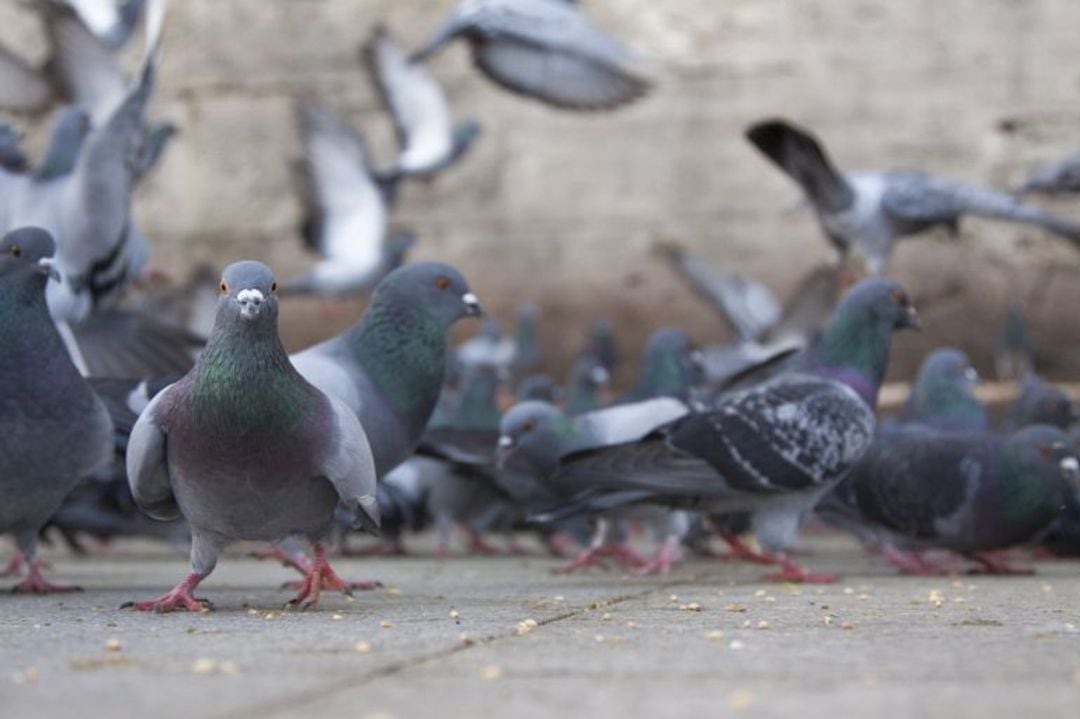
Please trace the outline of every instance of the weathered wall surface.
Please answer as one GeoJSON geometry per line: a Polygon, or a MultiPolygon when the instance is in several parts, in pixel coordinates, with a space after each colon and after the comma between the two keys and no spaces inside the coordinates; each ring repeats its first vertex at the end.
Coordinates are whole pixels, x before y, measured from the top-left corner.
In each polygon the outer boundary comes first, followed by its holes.
{"type": "MultiPolygon", "coordinates": [[[[646,101],[611,115],[563,114],[502,93],[473,71],[462,48],[454,48],[432,62],[459,116],[481,119],[486,132],[467,161],[431,185],[408,185],[392,219],[419,230],[422,240],[415,257],[445,259],[461,266],[486,304],[504,317],[521,301],[536,300],[545,309],[545,338],[564,353],[574,349],[593,316],[608,315],[633,347],[655,326],[681,323],[701,341],[717,340],[725,331],[650,253],[656,239],[678,239],[729,269],[761,277],[783,296],[829,252],[810,215],[785,211],[798,200],[797,190],[741,138],[745,125],[765,115],[783,114],[818,130],[844,168],[914,167],[1004,187],[1019,180],[1032,165],[1080,147],[1080,5],[1072,0],[590,0],[584,3],[591,17],[655,61],[661,83],[646,101]]],[[[183,130],[160,169],[138,193],[137,216],[154,243],[156,265],[172,269],[248,256],[264,258],[284,276],[308,264],[295,234],[299,208],[290,180],[289,163],[298,153],[292,98],[311,94],[347,116],[370,137],[380,158],[389,160],[392,136],[356,54],[372,23],[381,19],[409,43],[418,44],[453,3],[448,0],[174,0],[154,115],[176,121],[183,130]]],[[[1038,342],[1061,371],[1078,371],[1080,254],[1037,231],[972,220],[957,241],[938,234],[905,243],[889,269],[910,288],[925,319],[923,335],[900,339],[894,373],[907,374],[925,349],[946,342],[962,346],[984,366],[1008,300],[1028,301],[1038,342]]],[[[284,309],[291,344],[313,340],[348,319],[301,322],[320,315],[314,303],[295,302],[284,309]]],[[[11,2],[0,8],[0,39],[31,54],[38,51],[35,24],[11,2]]],[[[1054,209],[1080,219],[1080,202],[1056,201],[1054,209]]]]}

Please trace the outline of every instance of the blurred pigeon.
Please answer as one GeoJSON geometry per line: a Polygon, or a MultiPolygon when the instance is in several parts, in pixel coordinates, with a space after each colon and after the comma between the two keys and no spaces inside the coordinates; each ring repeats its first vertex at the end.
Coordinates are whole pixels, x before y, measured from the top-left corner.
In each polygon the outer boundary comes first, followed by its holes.
{"type": "MultiPolygon", "coordinates": [[[[1066,482],[1080,477],[1080,465],[1064,431],[1044,425],[1034,425],[1007,436],[982,432],[946,432],[917,425],[909,425],[882,432],[842,486],[818,509],[823,515],[838,514],[854,521],[888,545],[913,550],[948,549],[980,562],[988,572],[1009,573],[1016,572],[991,552],[1026,543],[1045,531],[1059,514],[1065,498],[1066,482]]],[[[923,573],[932,568],[917,560],[908,571],[923,573]]]]}
{"type": "Polygon", "coordinates": [[[446,264],[432,262],[410,263],[390,273],[376,288],[366,312],[357,325],[339,335],[290,357],[300,373],[320,390],[341,400],[358,416],[367,433],[374,457],[378,476],[382,476],[414,452],[434,410],[442,387],[447,355],[447,330],[461,318],[481,315],[480,304],[459,272],[446,264]]]}
{"type": "Polygon", "coordinates": [[[305,154],[298,173],[304,188],[305,215],[303,233],[305,244],[322,258],[311,272],[283,284],[282,294],[314,294],[334,298],[367,293],[384,277],[403,262],[405,255],[416,239],[411,233],[400,233],[387,238],[387,206],[383,193],[372,176],[363,139],[325,107],[311,103],[298,105],[298,115],[304,139],[305,154]]]}
{"type": "Polygon", "coordinates": [[[29,163],[19,146],[21,139],[20,133],[12,126],[0,120],[0,167],[10,173],[17,173],[24,172],[28,169],[29,163]]]}
{"type": "Polygon", "coordinates": [[[1069,155],[1063,159],[1043,166],[1034,171],[1027,181],[1022,185],[1018,192],[1022,195],[1039,193],[1052,195],[1063,194],[1072,194],[1080,192],[1080,151],[1069,155]]]}
{"type": "Polygon", "coordinates": [[[469,41],[475,65],[490,79],[509,91],[530,97],[558,108],[572,110],[597,110],[614,108],[637,99],[647,92],[651,84],[639,59],[611,37],[590,23],[575,4],[560,0],[462,0],[446,22],[413,57],[413,61],[423,61],[440,51],[448,42],[460,37],[469,41]]]}
{"type": "Polygon", "coordinates": [[[1078,418],[1075,406],[1067,394],[1061,390],[1047,383],[1036,375],[1028,374],[1021,382],[1019,395],[1010,408],[1003,422],[1003,430],[1009,432],[1034,424],[1044,424],[1067,430],[1078,418]]]}
{"type": "Polygon", "coordinates": [[[610,374],[600,360],[594,355],[583,355],[574,364],[571,369],[568,394],[565,409],[567,414],[574,415],[598,409],[601,403],[600,394],[610,383],[610,374]]]}
{"type": "Polygon", "coordinates": [[[541,373],[525,376],[519,383],[516,394],[517,401],[536,400],[545,401],[551,403],[561,402],[562,390],[553,378],[549,375],[541,373]]]}
{"type": "Polygon", "coordinates": [[[132,35],[143,7],[145,0],[125,0],[119,4],[112,0],[63,0],[74,8],[88,28],[108,47],[113,50],[123,47],[132,35]]]}
{"type": "Polygon", "coordinates": [[[14,533],[17,549],[28,565],[29,577],[14,589],[18,592],[45,593],[72,589],[48,583],[41,575],[36,553],[37,533],[80,479],[109,464],[113,443],[112,427],[107,410],[72,364],[46,306],[45,293],[47,275],[53,271],[54,242],[47,232],[38,228],[23,228],[7,233],[0,242],[0,322],[6,342],[0,361],[0,380],[3,384],[4,401],[0,408],[0,531],[14,533]]]}
{"type": "Polygon", "coordinates": [[[933,352],[923,361],[902,414],[902,421],[906,423],[916,423],[942,430],[960,430],[983,431],[991,428],[987,409],[973,394],[979,380],[977,373],[964,353],[953,348],[941,348],[933,352]]]}
{"type": "Polygon", "coordinates": [[[637,382],[631,390],[620,398],[619,402],[631,402],[658,397],[673,397],[685,400],[689,399],[692,388],[701,381],[701,358],[688,336],[683,330],[675,328],[662,328],[651,335],[645,346],[637,382]]]}
{"type": "Polygon", "coordinates": [[[490,365],[475,365],[467,368],[462,378],[459,392],[435,413],[423,435],[419,449],[421,453],[457,463],[480,466],[493,464],[499,433],[500,414],[497,404],[497,395],[501,382],[497,369],[490,365]]]}
{"type": "Polygon", "coordinates": [[[580,356],[592,356],[606,369],[609,375],[613,376],[618,366],[620,358],[611,323],[607,320],[602,318],[595,321],[590,330],[580,356]]]}
{"type": "Polygon", "coordinates": [[[213,569],[225,544],[236,539],[276,541],[291,535],[305,535],[314,545],[315,559],[293,605],[315,605],[323,588],[349,589],[327,564],[322,540],[331,528],[337,503],[342,503],[366,529],[378,530],[375,465],[363,430],[354,413],[337,398],[323,394],[300,376],[290,363],[277,335],[277,286],[269,267],[249,261],[231,264],[223,273],[217,318],[209,342],[192,371],[157,395],[141,415],[132,432],[127,455],[128,475],[134,497],[141,508],[155,518],[171,519],[182,513],[192,527],[192,572],[172,590],[158,599],[128,605],[140,611],[205,610],[207,603],[194,597],[193,590],[213,569]]]}
{"type": "Polygon", "coordinates": [[[1034,207],[1022,204],[1012,196],[982,187],[909,171],[872,172],[843,174],[834,168],[818,141],[806,131],[783,120],[767,120],[754,124],[747,132],[747,137],[756,147],[798,183],[814,208],[822,228],[843,261],[851,253],[863,261],[872,273],[882,272],[895,240],[942,225],[956,234],[962,216],[970,215],[1035,225],[1075,242],[1080,242],[1080,227],[1034,207]]]}
{"type": "Polygon", "coordinates": [[[995,372],[998,380],[1004,381],[1021,379],[1035,370],[1035,353],[1034,346],[1022,307],[1015,303],[1010,305],[1000,334],[995,344],[994,351],[995,372]]]}
{"type": "Polygon", "coordinates": [[[534,304],[524,304],[518,310],[513,337],[504,337],[498,322],[494,318],[484,322],[477,335],[464,342],[455,349],[455,355],[463,367],[482,365],[495,367],[510,377],[517,377],[538,366],[541,358],[536,333],[539,310],[534,304]]]}
{"type": "Polygon", "coordinates": [[[384,27],[378,25],[364,53],[371,74],[396,128],[400,154],[393,167],[383,175],[393,179],[410,175],[431,176],[455,163],[466,153],[480,132],[480,125],[473,120],[454,127],[442,87],[422,63],[410,61],[405,51],[384,27]]]}
{"type": "MultiPolygon", "coordinates": [[[[1040,544],[1043,555],[1048,554],[1053,557],[1066,557],[1073,558],[1080,557],[1080,483],[1074,482],[1066,492],[1064,504],[1061,513],[1044,535],[1040,544]]],[[[1074,450],[1080,451],[1080,429],[1074,426],[1069,432],[1069,438],[1074,450]]]]}
{"type": "MultiPolygon", "coordinates": [[[[578,495],[570,512],[608,511],[627,504],[646,502],[692,507],[711,513],[751,512],[755,532],[764,549],[775,555],[783,570],[770,578],[799,581],[832,580],[800,569],[789,557],[802,517],[845,475],[871,444],[874,425],[873,409],[888,362],[892,331],[915,324],[915,315],[905,292],[897,283],[872,279],[859,284],[843,299],[818,346],[801,360],[802,372],[789,372],[770,382],[721,397],[706,408],[671,419],[635,403],[617,408],[625,414],[605,415],[616,410],[601,410],[569,420],[539,405],[520,405],[503,417],[501,447],[524,451],[538,471],[578,495]],[[637,437],[621,432],[627,415],[636,418],[637,437]],[[606,427],[614,440],[598,439],[597,426],[606,427]]],[[[557,511],[548,516],[559,518],[569,514],[557,511]]]]}

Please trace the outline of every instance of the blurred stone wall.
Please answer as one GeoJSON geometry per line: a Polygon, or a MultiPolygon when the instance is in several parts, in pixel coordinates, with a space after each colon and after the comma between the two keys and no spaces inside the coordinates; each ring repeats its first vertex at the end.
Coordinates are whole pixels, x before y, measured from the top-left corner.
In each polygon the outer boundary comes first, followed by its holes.
{"type": "MultiPolygon", "coordinates": [[[[558,367],[576,349],[590,320],[602,314],[614,320],[627,349],[639,347],[649,330],[667,324],[683,325],[701,342],[719,340],[726,330],[650,252],[657,239],[677,239],[729,270],[756,275],[785,296],[809,268],[831,256],[811,216],[791,211],[798,191],[741,138],[745,125],[765,115],[786,115],[817,130],[843,168],[911,167],[1007,188],[1034,165],[1080,147],[1080,3],[1061,0],[583,0],[589,15],[656,63],[660,84],[646,100],[614,114],[567,114],[503,93],[473,71],[463,47],[452,48],[431,63],[445,83],[456,116],[482,120],[486,131],[471,155],[432,184],[409,184],[392,220],[417,229],[422,240],[414,257],[445,259],[461,267],[488,308],[508,319],[519,302],[537,301],[544,310],[542,334],[558,367]]],[[[392,129],[357,58],[372,23],[382,19],[409,44],[418,45],[452,5],[451,0],[173,0],[160,82],[152,113],[183,128],[159,170],[137,193],[137,216],[154,245],[154,265],[181,273],[197,261],[257,257],[270,262],[283,277],[309,264],[296,235],[299,207],[288,169],[299,147],[292,108],[298,96],[314,96],[345,115],[370,138],[380,162],[392,157],[392,129]]],[[[1027,303],[1036,338],[1054,374],[1076,374],[1080,255],[1039,231],[971,220],[957,240],[938,233],[902,244],[889,270],[910,288],[924,318],[924,333],[899,339],[892,376],[908,376],[924,351],[943,343],[959,345],[988,371],[991,346],[1009,301],[1027,303]]],[[[350,322],[360,305],[330,318],[314,302],[290,301],[282,311],[290,346],[304,345],[350,322]]],[[[32,17],[7,0],[0,4],[0,40],[30,56],[40,56],[40,38],[32,17]]],[[[1050,207],[1080,220],[1080,201],[1057,200],[1050,207]]]]}

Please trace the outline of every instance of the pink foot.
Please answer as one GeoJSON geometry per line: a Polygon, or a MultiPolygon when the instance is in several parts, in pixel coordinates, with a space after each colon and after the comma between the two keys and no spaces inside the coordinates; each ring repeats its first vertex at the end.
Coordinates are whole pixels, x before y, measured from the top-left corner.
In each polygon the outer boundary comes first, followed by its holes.
{"type": "Polygon", "coordinates": [[[288,602],[288,606],[298,606],[302,609],[307,609],[316,605],[323,589],[335,590],[340,591],[347,596],[351,596],[353,590],[369,590],[383,586],[378,582],[349,582],[342,579],[336,574],[326,561],[325,548],[321,543],[316,543],[314,547],[315,551],[315,557],[310,570],[303,581],[296,583],[299,594],[288,602]]]}
{"type": "Polygon", "coordinates": [[[837,582],[837,576],[832,574],[808,572],[783,555],[777,555],[776,560],[780,567],[780,571],[765,575],[764,580],[772,582],[785,582],[819,584],[828,584],[837,582]]]}
{"type": "Polygon", "coordinates": [[[468,539],[467,546],[468,551],[474,554],[485,556],[492,556],[500,554],[500,550],[494,546],[485,541],[482,535],[474,530],[467,530],[468,539]]]}
{"type": "Polygon", "coordinates": [[[20,575],[25,565],[25,558],[22,550],[15,550],[15,551],[8,563],[0,573],[0,577],[12,577],[20,575]]]}
{"type": "Polygon", "coordinates": [[[1031,575],[1035,573],[1033,568],[1018,567],[1011,565],[1006,555],[1002,553],[995,553],[987,552],[971,555],[971,559],[978,562],[983,566],[970,570],[971,574],[984,574],[1014,576],[1025,575],[1031,575]]]}
{"type": "Polygon", "coordinates": [[[192,572],[172,590],[158,599],[138,602],[125,602],[120,608],[131,608],[137,611],[152,611],[158,613],[168,613],[176,611],[199,612],[204,612],[212,610],[212,604],[206,599],[198,598],[193,595],[194,590],[206,575],[192,572]]]}
{"type": "Polygon", "coordinates": [[[12,588],[12,594],[46,594],[79,592],[83,591],[81,587],[53,584],[44,579],[41,573],[41,563],[35,559],[27,562],[28,574],[26,579],[12,588]]]}
{"type": "Polygon", "coordinates": [[[722,556],[724,559],[734,561],[742,561],[750,563],[771,565],[776,563],[775,559],[763,553],[756,552],[746,545],[738,535],[732,534],[720,534],[721,538],[728,546],[730,550],[728,554],[722,556]]]}
{"type": "Polygon", "coordinates": [[[946,569],[930,562],[917,552],[904,551],[890,545],[885,545],[881,552],[884,558],[904,575],[917,576],[939,576],[949,573],[946,569]]]}
{"type": "Polygon", "coordinates": [[[621,567],[629,569],[641,568],[649,564],[649,561],[634,549],[629,543],[625,542],[601,549],[601,554],[605,556],[612,556],[621,567]]]}
{"type": "Polygon", "coordinates": [[[681,559],[681,553],[679,549],[680,540],[677,538],[668,538],[664,543],[654,560],[648,562],[643,566],[636,569],[633,573],[638,576],[659,575],[665,575],[669,573],[673,564],[681,559]]]}
{"type": "Polygon", "coordinates": [[[574,573],[594,567],[607,568],[600,559],[600,548],[596,547],[590,547],[581,552],[568,563],[551,571],[556,574],[566,575],[574,573]]]}

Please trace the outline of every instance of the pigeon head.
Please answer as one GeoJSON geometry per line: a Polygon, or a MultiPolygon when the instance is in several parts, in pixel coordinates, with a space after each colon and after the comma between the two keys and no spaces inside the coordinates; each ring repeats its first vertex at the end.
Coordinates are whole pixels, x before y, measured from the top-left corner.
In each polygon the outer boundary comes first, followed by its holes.
{"type": "Polygon", "coordinates": [[[521,456],[537,471],[546,477],[556,470],[566,434],[568,429],[565,416],[555,407],[545,402],[537,401],[526,401],[516,405],[505,413],[500,423],[500,436],[498,446],[498,463],[501,467],[513,456],[521,456]]]}
{"type": "Polygon", "coordinates": [[[242,261],[229,265],[223,272],[219,286],[219,294],[217,324],[226,323],[232,325],[263,327],[269,326],[276,328],[278,310],[277,283],[270,268],[258,261],[242,261]]]}
{"type": "Polygon", "coordinates": [[[538,400],[553,403],[558,402],[561,397],[561,391],[554,379],[548,375],[539,373],[527,376],[519,383],[517,391],[518,401],[538,400]]]}
{"type": "Polygon", "coordinates": [[[980,378],[963,352],[950,348],[943,348],[935,351],[928,356],[921,366],[905,411],[905,420],[927,423],[940,428],[980,430],[987,429],[989,424],[985,409],[973,393],[980,378]]]}
{"type": "Polygon", "coordinates": [[[45,230],[35,227],[24,227],[9,232],[0,239],[0,279],[7,281],[16,277],[23,281],[32,281],[35,287],[42,287],[49,276],[59,279],[59,275],[53,266],[53,256],[55,252],[55,244],[51,235],[45,230]]]}
{"type": "Polygon", "coordinates": [[[877,395],[886,372],[890,354],[892,333],[898,329],[919,327],[918,316],[905,290],[897,283],[883,278],[875,277],[858,282],[841,300],[822,336],[819,344],[805,361],[806,369],[844,382],[857,392],[871,407],[876,405],[877,395]]]}
{"type": "Polygon", "coordinates": [[[1075,407],[1069,397],[1061,390],[1043,381],[1034,375],[1027,375],[1021,385],[1021,392],[1006,418],[1006,425],[1012,428],[1019,428],[1034,424],[1045,424],[1064,429],[1073,424],[1077,419],[1075,407]]]}
{"type": "Polygon", "coordinates": [[[435,262],[418,262],[405,265],[388,274],[375,289],[372,301],[373,307],[380,304],[404,302],[420,307],[423,311],[439,320],[445,328],[465,317],[482,317],[483,311],[477,298],[460,272],[447,264],[435,262]]]}
{"type": "Polygon", "coordinates": [[[1006,441],[1001,453],[1000,482],[1001,523],[1010,531],[1022,531],[1035,532],[1043,528],[1057,517],[1068,489],[1080,486],[1080,460],[1066,433],[1059,429],[1048,425],[1032,425],[1013,433],[1006,441]]]}

